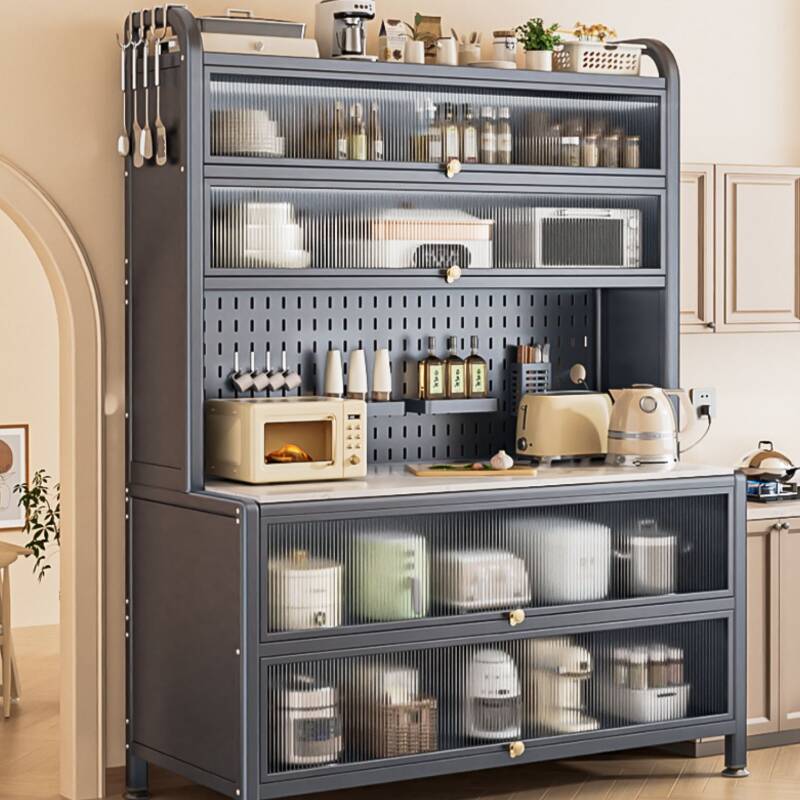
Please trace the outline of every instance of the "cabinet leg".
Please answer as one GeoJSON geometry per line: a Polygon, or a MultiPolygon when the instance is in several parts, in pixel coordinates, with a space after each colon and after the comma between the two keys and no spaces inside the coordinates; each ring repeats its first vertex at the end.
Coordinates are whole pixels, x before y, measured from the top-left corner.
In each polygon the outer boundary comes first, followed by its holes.
{"type": "Polygon", "coordinates": [[[126,800],[144,800],[149,797],[148,762],[138,757],[128,751],[126,755],[126,789],[123,796],[126,800]]]}
{"type": "Polygon", "coordinates": [[[731,735],[725,737],[725,767],[721,774],[725,777],[738,778],[746,777],[750,774],[747,768],[747,742],[746,733],[738,733],[731,735]]]}

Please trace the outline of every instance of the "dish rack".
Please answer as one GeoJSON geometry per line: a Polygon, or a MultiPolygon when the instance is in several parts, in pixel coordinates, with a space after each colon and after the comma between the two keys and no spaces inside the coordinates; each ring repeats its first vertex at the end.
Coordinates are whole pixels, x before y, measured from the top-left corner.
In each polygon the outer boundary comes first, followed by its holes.
{"type": "Polygon", "coordinates": [[[553,54],[553,71],[584,73],[628,75],[636,76],[640,75],[641,57],[644,46],[636,44],[581,41],[569,41],[563,43],[553,54]]]}

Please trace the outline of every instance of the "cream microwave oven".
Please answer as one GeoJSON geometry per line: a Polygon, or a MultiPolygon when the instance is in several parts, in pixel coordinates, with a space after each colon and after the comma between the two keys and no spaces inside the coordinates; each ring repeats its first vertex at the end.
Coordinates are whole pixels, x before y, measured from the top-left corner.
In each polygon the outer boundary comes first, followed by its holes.
{"type": "Polygon", "coordinates": [[[366,437],[366,403],[362,400],[315,397],[294,397],[290,398],[253,398],[215,399],[205,402],[205,461],[207,475],[256,484],[298,482],[365,477],[367,462],[366,437]]]}
{"type": "Polygon", "coordinates": [[[591,268],[600,269],[623,268],[637,268],[641,266],[641,212],[637,209],[607,209],[551,207],[534,209],[534,268],[591,268]]]}

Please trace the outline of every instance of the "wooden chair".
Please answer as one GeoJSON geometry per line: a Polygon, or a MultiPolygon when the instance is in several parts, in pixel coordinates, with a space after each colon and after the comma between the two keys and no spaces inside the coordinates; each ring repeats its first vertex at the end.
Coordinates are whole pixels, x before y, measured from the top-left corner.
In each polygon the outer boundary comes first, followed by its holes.
{"type": "Polygon", "coordinates": [[[12,699],[19,699],[21,692],[21,686],[19,673],[14,653],[11,629],[11,606],[10,565],[15,562],[18,557],[30,555],[32,550],[9,543],[0,541],[0,659],[2,663],[2,686],[3,714],[4,718],[10,718],[12,699]]]}

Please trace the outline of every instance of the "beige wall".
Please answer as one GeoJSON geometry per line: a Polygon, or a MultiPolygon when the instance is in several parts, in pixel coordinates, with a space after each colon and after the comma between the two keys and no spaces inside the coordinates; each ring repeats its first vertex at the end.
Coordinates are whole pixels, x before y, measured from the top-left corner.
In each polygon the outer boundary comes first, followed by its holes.
{"type": "MultiPolygon", "coordinates": [[[[107,355],[108,391],[118,399],[123,391],[122,167],[113,150],[118,128],[117,52],[113,38],[130,4],[124,0],[29,0],[23,3],[2,2],[0,22],[6,34],[0,53],[0,89],[7,112],[0,116],[0,151],[23,168],[50,193],[74,225],[94,266],[103,303],[109,345],[107,355]]],[[[538,0],[534,5],[520,0],[497,0],[489,5],[458,0],[441,0],[423,9],[443,14],[447,27],[483,30],[485,39],[495,27],[516,24],[532,13],[563,22],[603,20],[616,26],[622,36],[651,36],[663,39],[674,49],[683,73],[683,160],[786,164],[800,164],[800,105],[800,73],[795,37],[800,24],[800,4],[795,0],[763,0],[755,8],[751,0],[538,0]],[[759,50],[741,34],[752,25],[757,10],[759,50]]],[[[684,383],[718,386],[721,413],[712,438],[694,453],[698,458],[731,461],[760,437],[772,435],[800,458],[800,435],[787,407],[800,390],[800,376],[785,366],[796,362],[795,338],[788,335],[721,335],[688,339],[683,343],[684,383]],[[755,404],[747,388],[757,381],[765,388],[755,404]],[[781,396],[771,385],[781,384],[781,396]]],[[[108,729],[110,763],[120,764],[123,756],[122,697],[123,427],[120,409],[109,416],[107,434],[108,471],[107,526],[108,729]]],[[[245,4],[265,15],[313,20],[313,0],[250,0],[245,4]]],[[[416,0],[378,0],[382,14],[410,18],[419,6],[416,0]]],[[[231,3],[204,0],[190,3],[195,13],[218,13],[231,3]]]]}
{"type": "MultiPolygon", "coordinates": [[[[28,423],[30,427],[30,474],[41,467],[58,479],[58,333],[54,300],[38,257],[19,229],[4,213],[0,212],[0,424],[28,423]]],[[[41,584],[32,573],[33,559],[20,559],[11,567],[12,595],[12,623],[14,627],[58,624],[59,551],[57,547],[50,547],[47,560],[53,566],[41,584]]],[[[26,534],[0,531],[0,539],[25,544],[26,534]]]]}

